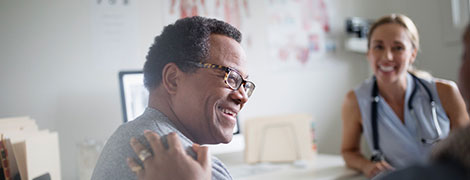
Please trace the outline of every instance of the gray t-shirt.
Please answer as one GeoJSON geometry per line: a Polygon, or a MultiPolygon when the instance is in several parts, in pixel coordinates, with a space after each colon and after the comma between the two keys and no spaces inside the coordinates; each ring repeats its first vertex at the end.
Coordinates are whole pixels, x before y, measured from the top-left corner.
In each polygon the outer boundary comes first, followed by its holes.
{"type": "MultiPolygon", "coordinates": [[[[144,136],[143,137],[144,130],[151,130],[157,133],[161,136],[164,136],[171,132],[176,132],[179,136],[184,149],[194,157],[195,155],[191,148],[193,142],[176,129],[174,125],[164,114],[157,110],[152,108],[146,108],[143,114],[133,121],[124,124],[119,127],[107,141],[97,162],[91,180],[122,179],[137,179],[136,175],[130,169],[127,164],[126,160],[129,156],[135,159],[139,159],[130,145],[130,141],[131,137],[135,137],[150,150],[149,145],[144,136]]],[[[212,179],[219,180],[232,179],[228,171],[222,162],[212,155],[212,179]]]]}

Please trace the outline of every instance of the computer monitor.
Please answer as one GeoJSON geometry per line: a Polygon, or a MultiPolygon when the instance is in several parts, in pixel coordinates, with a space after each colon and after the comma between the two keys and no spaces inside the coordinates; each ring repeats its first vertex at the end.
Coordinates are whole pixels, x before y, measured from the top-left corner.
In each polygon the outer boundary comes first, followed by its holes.
{"type": "MultiPolygon", "coordinates": [[[[119,71],[119,79],[121,99],[123,118],[124,123],[134,120],[137,117],[141,115],[144,111],[148,104],[149,94],[143,83],[143,71],[119,71]]],[[[237,118],[237,123],[234,129],[233,134],[240,134],[239,126],[238,117],[237,118]]]]}
{"type": "Polygon", "coordinates": [[[123,119],[124,123],[131,121],[143,113],[148,104],[148,99],[149,95],[148,91],[143,84],[143,75],[142,71],[119,71],[119,82],[120,86],[121,102],[123,115],[123,119]]]}

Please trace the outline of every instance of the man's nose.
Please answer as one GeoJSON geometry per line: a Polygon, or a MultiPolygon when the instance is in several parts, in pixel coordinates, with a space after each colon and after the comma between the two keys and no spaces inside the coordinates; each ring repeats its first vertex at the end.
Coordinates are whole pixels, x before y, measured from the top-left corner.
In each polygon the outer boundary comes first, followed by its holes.
{"type": "Polygon", "coordinates": [[[235,100],[236,102],[242,106],[248,101],[248,96],[243,86],[243,84],[239,89],[234,91],[234,92],[231,93],[231,98],[235,100]]]}

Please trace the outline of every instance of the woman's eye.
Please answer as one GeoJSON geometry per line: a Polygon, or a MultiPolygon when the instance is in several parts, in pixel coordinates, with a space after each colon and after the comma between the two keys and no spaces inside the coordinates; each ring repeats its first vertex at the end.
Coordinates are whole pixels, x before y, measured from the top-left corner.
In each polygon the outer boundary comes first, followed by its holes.
{"type": "Polygon", "coordinates": [[[381,45],[376,45],[375,44],[374,49],[380,50],[383,49],[383,46],[381,45]]]}
{"type": "Polygon", "coordinates": [[[398,51],[404,50],[404,48],[400,46],[397,46],[392,49],[398,51]]]}

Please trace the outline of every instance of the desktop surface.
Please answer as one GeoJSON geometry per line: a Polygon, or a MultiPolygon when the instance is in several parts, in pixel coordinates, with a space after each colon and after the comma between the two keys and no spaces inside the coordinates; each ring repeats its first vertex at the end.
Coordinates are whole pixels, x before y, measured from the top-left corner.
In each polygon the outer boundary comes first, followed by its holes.
{"type": "Polygon", "coordinates": [[[248,164],[244,163],[244,159],[243,152],[241,151],[237,152],[222,154],[214,155],[217,157],[226,165],[233,178],[238,180],[273,179],[273,180],[280,179],[310,179],[339,179],[357,180],[368,179],[360,173],[346,167],[341,155],[315,154],[311,160],[298,161],[294,163],[268,163],[248,164]]]}

